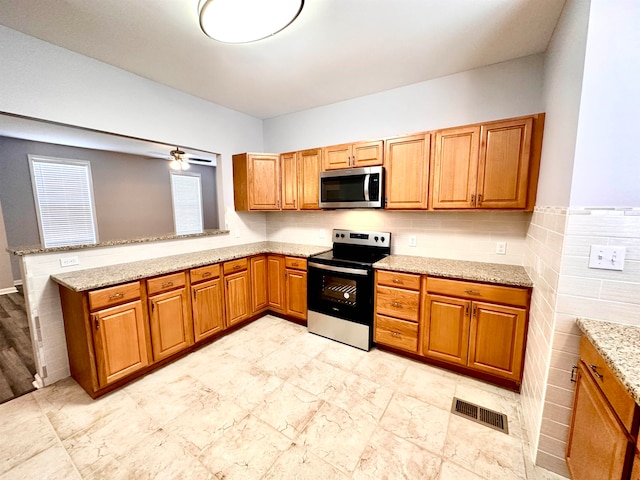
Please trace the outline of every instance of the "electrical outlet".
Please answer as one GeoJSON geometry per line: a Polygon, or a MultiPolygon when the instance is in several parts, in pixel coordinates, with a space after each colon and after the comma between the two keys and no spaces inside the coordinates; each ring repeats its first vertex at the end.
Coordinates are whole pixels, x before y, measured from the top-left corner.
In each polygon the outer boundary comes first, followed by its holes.
{"type": "Polygon", "coordinates": [[[68,257],[64,257],[60,258],[60,265],[61,267],[65,267],[77,265],[79,264],[79,257],[77,256],[72,256],[68,257]]]}
{"type": "Polygon", "coordinates": [[[319,238],[321,239],[325,239],[326,233],[325,235],[325,231],[324,229],[320,229],[319,232],[319,238]]]}
{"type": "Polygon", "coordinates": [[[502,241],[496,243],[496,254],[503,255],[507,254],[506,253],[506,242],[502,242],[502,241]]]}
{"type": "Polygon", "coordinates": [[[411,247],[416,247],[417,245],[417,239],[416,235],[410,235],[409,238],[408,245],[411,247]]]}
{"type": "Polygon", "coordinates": [[[602,269],[622,271],[624,267],[624,263],[626,251],[626,247],[616,246],[592,245],[591,248],[589,262],[589,268],[598,269],[602,269]]]}

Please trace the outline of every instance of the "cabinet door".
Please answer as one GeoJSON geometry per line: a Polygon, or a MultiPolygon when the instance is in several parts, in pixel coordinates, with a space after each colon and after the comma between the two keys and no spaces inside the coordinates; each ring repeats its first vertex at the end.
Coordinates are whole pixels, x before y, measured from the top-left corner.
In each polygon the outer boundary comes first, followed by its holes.
{"type": "Polygon", "coordinates": [[[268,292],[268,273],[267,255],[261,255],[250,258],[251,278],[251,291],[252,313],[256,313],[267,308],[269,304],[268,292]]]}
{"type": "Polygon", "coordinates": [[[469,344],[469,357],[468,366],[478,370],[517,381],[521,380],[521,372],[524,344],[526,317],[526,310],[522,309],[487,303],[473,302],[469,344]]]}
{"type": "Polygon", "coordinates": [[[280,155],[281,178],[282,190],[281,196],[282,200],[282,210],[294,210],[298,209],[298,186],[297,163],[297,154],[294,152],[280,155]]]}
{"type": "Polygon", "coordinates": [[[467,366],[469,336],[469,318],[471,302],[456,298],[433,295],[424,295],[422,339],[422,354],[427,357],[453,364],[467,366]]]}
{"type": "Polygon", "coordinates": [[[189,314],[187,297],[185,288],[156,295],[149,298],[150,322],[153,356],[155,362],[180,351],[193,344],[192,324],[189,314]]]}
{"type": "Polygon", "coordinates": [[[226,315],[228,325],[230,326],[249,318],[251,310],[250,293],[250,288],[248,275],[247,271],[243,271],[237,273],[225,276],[224,280],[225,284],[225,293],[226,315]]]}
{"type": "Polygon", "coordinates": [[[364,167],[382,165],[383,163],[383,141],[358,142],[352,146],[352,166],[357,167],[364,167]]]}
{"type": "Polygon", "coordinates": [[[566,454],[567,465],[572,478],[577,480],[586,479],[621,479],[628,459],[631,455],[630,443],[623,429],[612,410],[595,383],[587,372],[583,362],[579,362],[578,375],[574,397],[574,401],[566,454]]]}
{"type": "Polygon", "coordinates": [[[428,171],[431,134],[395,138],[385,141],[386,209],[427,209],[428,171]]]}
{"type": "Polygon", "coordinates": [[[274,255],[269,255],[268,258],[268,302],[271,309],[284,312],[285,310],[285,286],[284,281],[285,277],[284,260],[284,256],[274,255]]]}
{"type": "Polygon", "coordinates": [[[533,121],[531,117],[525,119],[497,122],[481,126],[481,144],[478,174],[477,199],[477,208],[526,208],[532,131],[533,121]]]}
{"type": "Polygon", "coordinates": [[[350,144],[342,144],[333,146],[325,147],[323,153],[323,170],[330,170],[348,168],[351,166],[352,149],[350,144]]]}
{"type": "Polygon", "coordinates": [[[249,210],[280,210],[280,186],[279,159],[279,155],[262,155],[252,154],[248,156],[249,166],[249,210]]]}
{"type": "Polygon", "coordinates": [[[149,362],[145,331],[145,322],[141,300],[128,303],[99,311],[92,315],[99,386],[103,387],[147,366],[149,362]]]}
{"type": "Polygon", "coordinates": [[[307,319],[307,273],[303,271],[287,269],[285,274],[286,292],[286,314],[305,320],[307,319]]]}
{"type": "Polygon", "coordinates": [[[298,185],[299,189],[298,193],[299,205],[299,209],[304,210],[315,210],[319,209],[319,174],[321,170],[322,160],[322,149],[312,149],[298,152],[298,185]]]}
{"type": "Polygon", "coordinates": [[[193,310],[194,330],[195,342],[202,340],[218,332],[222,331],[225,327],[224,322],[223,299],[222,284],[220,278],[214,280],[199,284],[192,287],[193,310]]]}
{"type": "Polygon", "coordinates": [[[435,150],[432,192],[432,205],[434,209],[452,209],[474,208],[476,199],[475,195],[476,191],[480,128],[476,126],[450,129],[438,131],[435,136],[435,150]]]}

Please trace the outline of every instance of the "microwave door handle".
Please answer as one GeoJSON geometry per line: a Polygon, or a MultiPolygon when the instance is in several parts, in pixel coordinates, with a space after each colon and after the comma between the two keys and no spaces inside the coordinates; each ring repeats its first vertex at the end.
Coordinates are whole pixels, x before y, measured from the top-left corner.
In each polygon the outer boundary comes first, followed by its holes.
{"type": "Polygon", "coordinates": [[[366,174],[364,180],[364,200],[366,201],[370,201],[369,187],[370,181],[370,174],[366,174]]]}

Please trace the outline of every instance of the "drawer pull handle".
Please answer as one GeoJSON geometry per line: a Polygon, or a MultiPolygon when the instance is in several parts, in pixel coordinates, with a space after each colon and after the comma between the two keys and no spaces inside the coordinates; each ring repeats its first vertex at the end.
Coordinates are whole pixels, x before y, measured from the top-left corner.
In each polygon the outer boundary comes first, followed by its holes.
{"type": "Polygon", "coordinates": [[[204,272],[202,275],[203,278],[207,278],[207,277],[211,276],[212,273],[207,271],[208,272],[204,272]]]}
{"type": "Polygon", "coordinates": [[[402,280],[397,278],[393,278],[393,283],[399,284],[403,284],[403,281],[402,280]]]}
{"type": "Polygon", "coordinates": [[[397,332],[393,331],[390,332],[392,336],[397,337],[401,337],[401,334],[397,332]]]}
{"type": "Polygon", "coordinates": [[[124,292],[121,292],[113,294],[108,297],[110,301],[111,300],[121,298],[122,298],[126,295],[125,294],[124,292]]]}
{"type": "Polygon", "coordinates": [[[232,268],[235,270],[239,270],[237,269],[243,268],[239,265],[236,265],[232,268]]]}
{"type": "Polygon", "coordinates": [[[165,282],[161,285],[163,288],[171,286],[173,286],[174,283],[171,281],[167,282],[165,282]]]}
{"type": "Polygon", "coordinates": [[[398,308],[402,308],[403,304],[395,301],[391,303],[392,306],[398,308]]]}
{"type": "Polygon", "coordinates": [[[481,295],[481,292],[477,290],[472,290],[468,289],[464,292],[470,295],[481,295]]]}
{"type": "Polygon", "coordinates": [[[293,262],[292,265],[293,267],[297,267],[299,265],[298,262],[293,262]]]}
{"type": "Polygon", "coordinates": [[[598,372],[597,369],[599,367],[595,366],[597,365],[591,364],[589,365],[591,369],[594,373],[599,379],[603,379],[603,375],[598,372]]]}
{"type": "Polygon", "coordinates": [[[574,383],[577,383],[576,376],[578,368],[578,366],[577,365],[573,365],[572,367],[570,381],[574,383]]]}

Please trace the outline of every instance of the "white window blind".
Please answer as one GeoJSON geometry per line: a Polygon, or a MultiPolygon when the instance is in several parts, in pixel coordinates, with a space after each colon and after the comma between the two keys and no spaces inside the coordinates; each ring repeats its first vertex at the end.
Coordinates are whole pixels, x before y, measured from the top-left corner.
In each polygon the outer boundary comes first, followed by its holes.
{"type": "Polygon", "coordinates": [[[170,173],[173,203],[174,219],[176,234],[180,235],[198,233],[203,233],[203,217],[202,202],[201,179],[199,174],[177,173],[170,173]]]}
{"type": "Polygon", "coordinates": [[[32,180],[41,238],[45,247],[50,247],[91,244],[97,243],[97,235],[90,166],[89,162],[72,160],[58,159],[29,155],[29,159],[32,176],[32,180]]]}

